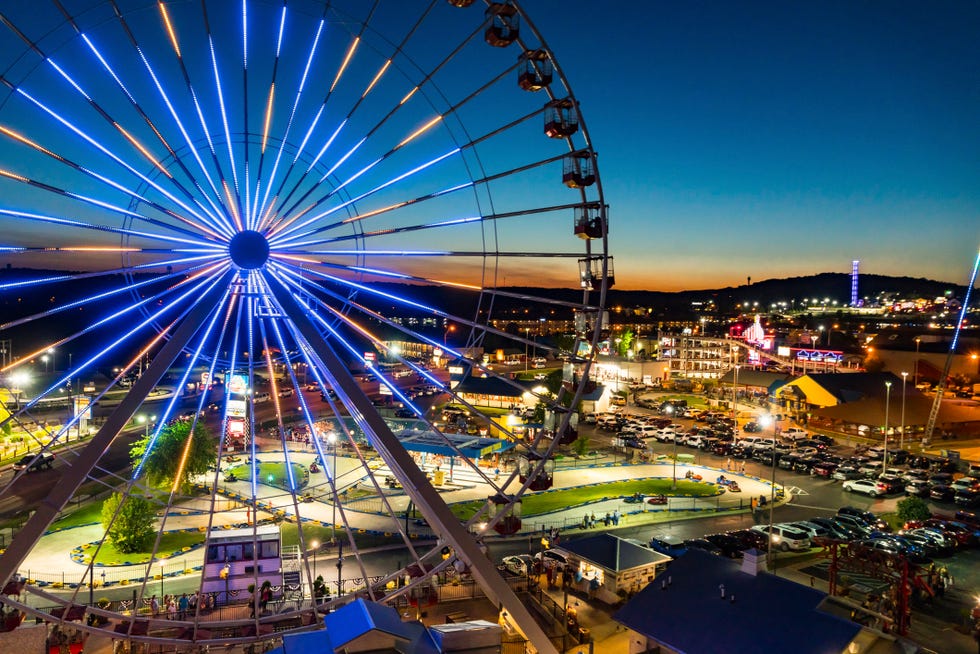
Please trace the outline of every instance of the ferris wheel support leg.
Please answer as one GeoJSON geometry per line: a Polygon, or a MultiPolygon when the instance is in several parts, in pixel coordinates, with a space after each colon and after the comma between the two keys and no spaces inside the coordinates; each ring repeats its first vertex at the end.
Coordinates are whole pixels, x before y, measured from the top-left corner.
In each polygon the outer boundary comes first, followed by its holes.
{"type": "Polygon", "coordinates": [[[214,310],[228,284],[227,278],[223,278],[191,309],[158,354],[132,387],[123,400],[107,419],[105,423],[77,458],[66,468],[48,496],[37,506],[34,514],[13,538],[0,560],[0,587],[4,586],[18,569],[37,542],[64,508],[106,451],[114,439],[132,418],[145,399],[205,322],[206,317],[214,310]]]}
{"type": "Polygon", "coordinates": [[[365,431],[371,436],[370,442],[401,483],[406,492],[438,534],[449,543],[469,566],[474,576],[486,593],[489,600],[508,611],[536,651],[543,654],[558,654],[556,649],[544,631],[505,581],[465,527],[451,511],[378,413],[368,397],[356,382],[348,369],[322,337],[307,314],[309,310],[298,302],[289,290],[275,283],[270,283],[270,290],[285,315],[289,317],[312,350],[324,365],[335,386],[334,390],[340,395],[346,405],[361,414],[365,431]]]}

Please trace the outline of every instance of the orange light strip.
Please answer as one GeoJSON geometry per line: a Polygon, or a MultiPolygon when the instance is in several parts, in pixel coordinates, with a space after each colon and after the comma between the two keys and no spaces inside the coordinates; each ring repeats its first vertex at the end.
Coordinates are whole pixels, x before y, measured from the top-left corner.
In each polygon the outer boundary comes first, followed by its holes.
{"type": "Polygon", "coordinates": [[[150,153],[148,149],[144,146],[124,128],[118,122],[113,122],[113,124],[121,134],[150,161],[154,164],[155,167],[168,177],[172,178],[171,173],[150,153]]]}
{"type": "Polygon", "coordinates": [[[329,92],[333,92],[345,70],[352,58],[359,44],[360,38],[358,35],[352,42],[343,61],[331,86],[329,92]]]}
{"type": "Polygon", "coordinates": [[[366,97],[388,69],[392,62],[391,59],[388,59],[375,75],[375,76],[363,92],[361,97],[362,99],[366,97]]]}
{"type": "Polygon", "coordinates": [[[176,34],[170,19],[169,14],[164,3],[162,1],[158,3],[168,34],[178,58],[181,58],[181,54],[176,34]]]}
{"type": "Polygon", "coordinates": [[[414,132],[395,147],[396,150],[401,148],[416,138],[430,129],[442,120],[442,116],[438,115],[427,123],[414,132]]]}
{"type": "Polygon", "coordinates": [[[66,161],[64,158],[41,146],[35,142],[20,134],[4,126],[0,126],[0,132],[16,140],[37,150],[62,162],[66,161]]]}
{"type": "Polygon", "coordinates": [[[264,154],[267,144],[271,121],[274,97],[275,93],[275,84],[273,83],[270,87],[264,123],[264,130],[261,151],[264,154]]]}
{"type": "Polygon", "coordinates": [[[222,187],[226,197],[227,204],[230,209],[237,228],[240,230],[244,230],[238,211],[237,205],[231,193],[230,189],[226,180],[222,180],[222,187]]]}

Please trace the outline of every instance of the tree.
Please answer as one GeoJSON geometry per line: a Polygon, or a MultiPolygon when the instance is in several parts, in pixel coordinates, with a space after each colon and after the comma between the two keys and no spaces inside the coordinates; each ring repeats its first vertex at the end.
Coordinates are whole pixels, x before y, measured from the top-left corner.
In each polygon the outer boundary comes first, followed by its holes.
{"type": "Polygon", "coordinates": [[[125,497],[119,492],[112,494],[103,504],[101,516],[102,525],[108,537],[121,553],[145,552],[152,544],[155,533],[154,525],[155,515],[150,502],[143,498],[135,496],[125,497]]]}
{"type": "MultiPolygon", "coordinates": [[[[174,482],[184,456],[185,447],[191,431],[191,421],[175,421],[164,425],[151,450],[146,452],[154,435],[149,434],[140,439],[131,447],[130,454],[134,467],[141,465],[148,481],[156,485],[170,485],[174,482]]],[[[195,426],[190,448],[181,472],[180,486],[185,486],[191,476],[205,473],[215,464],[217,455],[217,441],[204,424],[199,421],[195,426]]]]}
{"type": "Polygon", "coordinates": [[[931,511],[928,504],[921,498],[914,496],[910,496],[898,502],[897,509],[899,518],[904,522],[925,520],[931,517],[931,511]]]}
{"type": "Polygon", "coordinates": [[[571,445],[572,451],[579,457],[584,457],[589,452],[590,442],[589,438],[583,435],[578,437],[571,445]]]}

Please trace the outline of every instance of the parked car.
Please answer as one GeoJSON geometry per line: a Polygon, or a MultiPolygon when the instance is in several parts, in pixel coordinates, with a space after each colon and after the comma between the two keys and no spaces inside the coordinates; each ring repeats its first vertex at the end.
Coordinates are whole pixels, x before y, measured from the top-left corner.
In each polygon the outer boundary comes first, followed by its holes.
{"type": "Polygon", "coordinates": [[[880,475],[877,480],[878,487],[883,495],[885,495],[902,492],[904,489],[904,482],[899,476],[885,474],[887,475],[880,475]]]}
{"type": "Polygon", "coordinates": [[[729,558],[741,558],[743,555],[743,549],[739,540],[731,535],[724,533],[706,535],[704,538],[721,550],[722,556],[729,558]]]}
{"type": "Polygon", "coordinates": [[[956,490],[954,497],[954,502],[958,505],[970,508],[980,505],[980,489],[972,488],[968,489],[956,490]]]}
{"type": "Polygon", "coordinates": [[[850,492],[862,493],[872,497],[876,497],[884,493],[880,490],[877,482],[869,479],[854,479],[843,482],[842,486],[844,490],[850,492]]]}
{"type": "Polygon", "coordinates": [[[956,491],[963,490],[972,490],[980,487],[980,481],[970,476],[964,476],[952,482],[952,486],[956,491]]]}
{"type": "Polygon", "coordinates": [[[809,438],[809,434],[803,429],[795,427],[790,427],[782,432],[782,436],[787,439],[793,441],[797,441],[809,438]]]}
{"type": "Polygon", "coordinates": [[[852,479],[857,479],[861,477],[861,475],[857,467],[849,464],[845,464],[836,468],[831,476],[834,479],[844,481],[852,479]]]}
{"type": "Polygon", "coordinates": [[[649,544],[650,548],[661,553],[675,558],[684,554],[687,552],[687,547],[683,540],[669,535],[664,535],[660,536],[655,536],[650,539],[649,544]]]}
{"type": "Polygon", "coordinates": [[[811,470],[811,474],[822,477],[830,478],[837,469],[839,464],[829,461],[824,461],[815,465],[811,470]]]}
{"type": "Polygon", "coordinates": [[[769,542],[768,536],[761,532],[748,529],[742,529],[728,532],[728,535],[735,539],[740,543],[740,547],[743,552],[748,549],[753,548],[762,551],[767,551],[769,542]]]}
{"type": "Polygon", "coordinates": [[[809,538],[806,533],[788,526],[780,525],[774,525],[770,531],[769,525],[756,525],[750,528],[770,536],[773,547],[782,551],[794,550],[799,551],[808,549],[810,546],[809,538]]]}
{"type": "Polygon", "coordinates": [[[905,488],[905,492],[907,496],[913,496],[923,498],[929,497],[930,489],[927,481],[918,479],[912,479],[907,481],[905,488]]]}
{"type": "Polygon", "coordinates": [[[887,522],[870,511],[856,507],[850,506],[846,506],[838,508],[838,516],[846,515],[853,516],[861,520],[872,528],[881,531],[891,531],[887,522]]]}
{"type": "Polygon", "coordinates": [[[784,523],[788,526],[799,530],[807,534],[811,539],[817,537],[829,537],[829,530],[822,525],[809,521],[794,521],[796,522],[784,523]]]}
{"type": "Polygon", "coordinates": [[[723,550],[710,541],[703,538],[696,538],[694,539],[688,539],[684,541],[684,544],[687,549],[697,549],[719,556],[724,556],[723,550]]]}
{"type": "Polygon", "coordinates": [[[522,576],[526,576],[530,575],[533,569],[534,560],[530,555],[523,554],[519,555],[507,556],[501,560],[505,570],[514,574],[522,576]]]}
{"type": "Polygon", "coordinates": [[[859,532],[845,526],[831,518],[819,517],[815,517],[806,521],[822,527],[827,530],[828,537],[840,540],[852,540],[861,536],[859,532]]]}
{"type": "Polygon", "coordinates": [[[929,498],[935,501],[942,502],[952,502],[956,493],[951,486],[942,484],[932,485],[929,491],[929,498]]]}
{"type": "Polygon", "coordinates": [[[742,429],[748,433],[756,433],[762,431],[762,426],[754,421],[750,421],[745,424],[742,429]]]}

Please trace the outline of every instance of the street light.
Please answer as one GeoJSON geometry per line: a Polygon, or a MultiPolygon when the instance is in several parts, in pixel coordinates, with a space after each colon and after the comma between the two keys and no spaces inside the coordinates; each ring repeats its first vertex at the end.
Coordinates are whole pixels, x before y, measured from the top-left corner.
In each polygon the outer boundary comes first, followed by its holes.
{"type": "Polygon", "coordinates": [[[320,545],[319,541],[314,540],[310,543],[313,549],[313,575],[314,581],[317,576],[316,561],[317,552],[320,545]]]}
{"type": "Polygon", "coordinates": [[[333,514],[331,526],[331,545],[336,543],[335,533],[336,525],[336,506],[338,501],[337,486],[337,437],[335,432],[331,431],[327,436],[328,441],[331,445],[333,462],[332,476],[334,495],[332,503],[332,510],[333,514]]]}
{"type": "Polygon", "coordinates": [[[160,581],[161,589],[160,587],[161,602],[163,601],[164,593],[164,560],[159,561],[160,571],[160,581]]]}
{"type": "Polygon", "coordinates": [[[525,372],[528,373],[528,343],[530,327],[525,327],[525,372]]]}
{"type": "MultiPolygon", "coordinates": [[[[676,461],[677,463],[677,437],[676,433],[672,435],[673,450],[672,461],[672,489],[676,490],[677,480],[676,461]]],[[[665,408],[665,411],[669,417],[671,417],[674,409],[672,404],[668,404],[665,408]]]]}
{"type": "Polygon", "coordinates": [[[733,395],[732,410],[733,426],[736,433],[738,432],[737,415],[737,397],[738,375],[740,367],[737,363],[734,367],[734,374],[733,395]]]}
{"type": "Polygon", "coordinates": [[[918,368],[919,352],[921,340],[921,337],[917,337],[914,339],[916,346],[916,354],[914,362],[914,370],[913,374],[914,378],[914,384],[918,389],[918,368]]]}
{"type": "Polygon", "coordinates": [[[905,416],[906,386],[906,384],[908,373],[904,371],[901,373],[903,382],[902,389],[901,421],[900,442],[900,449],[904,449],[905,416]]]}
{"type": "Polygon", "coordinates": [[[892,385],[891,381],[885,381],[886,391],[886,399],[884,419],[885,424],[884,429],[883,456],[882,473],[884,474],[887,467],[887,457],[888,435],[889,414],[890,394],[890,390],[892,385]]]}
{"type": "Polygon", "coordinates": [[[774,422],[770,414],[765,414],[760,419],[760,423],[763,429],[768,429],[771,425],[772,429],[771,471],[771,491],[769,511],[769,544],[767,548],[767,567],[770,572],[773,572],[774,568],[775,551],[772,545],[772,537],[774,521],[776,461],[776,431],[774,422]]]}

